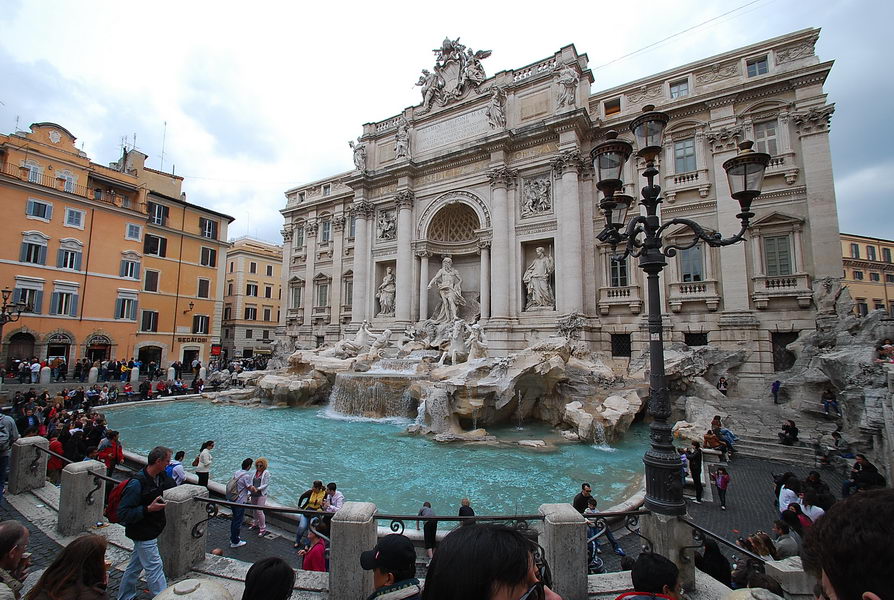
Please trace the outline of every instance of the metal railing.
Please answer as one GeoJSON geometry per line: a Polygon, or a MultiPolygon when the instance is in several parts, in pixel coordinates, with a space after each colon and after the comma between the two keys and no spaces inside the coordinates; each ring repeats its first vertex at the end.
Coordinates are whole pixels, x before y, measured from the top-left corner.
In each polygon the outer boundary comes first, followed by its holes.
{"type": "Polygon", "coordinates": [[[695,544],[683,547],[680,551],[681,559],[688,562],[694,560],[694,554],[696,549],[703,548],[705,539],[709,538],[745,556],[753,568],[760,572],[764,572],[766,560],[760,556],[733,542],[728,541],[722,536],[705,528],[698,525],[687,518],[681,518],[681,521],[692,528],[692,537],[695,544]],[[688,556],[686,550],[691,550],[693,557],[688,556]]]}
{"type": "MultiPolygon", "coordinates": [[[[112,478],[105,474],[98,473],[94,471],[89,471],[94,477],[95,487],[89,491],[85,499],[88,505],[94,504],[95,500],[94,495],[102,486],[103,481],[117,485],[122,481],[112,478]]],[[[57,458],[68,464],[74,463],[71,459],[50,450],[37,445],[32,446],[36,449],[35,458],[29,466],[31,472],[36,474],[40,461],[40,452],[46,453],[50,456],[57,458]]]]}

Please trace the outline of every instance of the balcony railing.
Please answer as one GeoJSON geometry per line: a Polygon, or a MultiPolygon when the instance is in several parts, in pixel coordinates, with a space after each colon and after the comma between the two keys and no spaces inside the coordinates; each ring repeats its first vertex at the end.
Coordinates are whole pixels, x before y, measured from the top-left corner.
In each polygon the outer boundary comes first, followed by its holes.
{"type": "Polygon", "coordinates": [[[619,286],[617,287],[604,287],[599,289],[599,309],[601,314],[608,314],[613,306],[626,306],[632,314],[639,314],[642,309],[642,301],[639,286],[619,286]]]}
{"type": "Polygon", "coordinates": [[[3,175],[46,188],[71,194],[123,208],[127,208],[147,215],[147,209],[146,205],[131,198],[103,190],[97,195],[95,189],[89,186],[79,185],[63,178],[43,173],[33,173],[26,167],[5,163],[0,171],[3,175]]]}
{"type": "Polygon", "coordinates": [[[686,282],[675,282],[670,284],[669,289],[668,302],[672,311],[677,312],[681,311],[684,303],[689,302],[697,302],[704,303],[709,311],[716,311],[719,307],[720,298],[717,281],[711,280],[706,281],[686,282]]]}
{"type": "Polygon", "coordinates": [[[766,309],[772,299],[789,298],[795,298],[800,308],[810,308],[813,295],[809,274],[804,273],[796,273],[791,275],[775,276],[758,276],[753,278],[753,288],[752,299],[757,309],[766,309]]]}

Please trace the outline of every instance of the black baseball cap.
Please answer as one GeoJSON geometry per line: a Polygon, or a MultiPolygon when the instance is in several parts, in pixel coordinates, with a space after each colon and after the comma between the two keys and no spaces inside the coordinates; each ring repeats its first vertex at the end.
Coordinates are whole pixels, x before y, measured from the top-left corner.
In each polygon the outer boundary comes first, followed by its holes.
{"type": "Polygon", "coordinates": [[[361,567],[365,570],[379,569],[386,572],[397,572],[405,570],[411,567],[415,568],[416,554],[413,544],[409,538],[400,534],[389,534],[379,540],[376,546],[371,550],[362,552],[360,556],[361,567]]]}

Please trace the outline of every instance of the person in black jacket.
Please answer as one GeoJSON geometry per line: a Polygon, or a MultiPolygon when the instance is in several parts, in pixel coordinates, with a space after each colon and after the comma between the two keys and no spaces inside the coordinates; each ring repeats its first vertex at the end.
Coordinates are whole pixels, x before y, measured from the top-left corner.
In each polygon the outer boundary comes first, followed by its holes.
{"type": "Polygon", "coordinates": [[[695,498],[693,502],[700,504],[702,500],[703,490],[703,486],[701,478],[702,472],[702,456],[701,443],[697,441],[691,441],[692,448],[686,451],[690,472],[692,476],[695,493],[695,498]]]}
{"type": "Polygon", "coordinates": [[[704,540],[704,552],[695,554],[695,566],[701,571],[707,574],[728,587],[732,586],[731,578],[732,568],[727,558],[722,554],[716,541],[709,538],[704,540]]]}
{"type": "Polygon", "coordinates": [[[169,464],[172,454],[171,449],[159,445],[149,453],[146,467],[130,479],[123,492],[117,511],[119,521],[125,525],[125,535],[133,541],[133,552],[120,584],[118,600],[133,600],[137,594],[137,583],[141,571],[145,570],[145,579],[152,596],[156,596],[167,587],[162,560],[159,553],[157,539],[166,526],[165,505],[162,495],[165,490],[176,486],[173,479],[166,474],[165,467],[169,464]]]}

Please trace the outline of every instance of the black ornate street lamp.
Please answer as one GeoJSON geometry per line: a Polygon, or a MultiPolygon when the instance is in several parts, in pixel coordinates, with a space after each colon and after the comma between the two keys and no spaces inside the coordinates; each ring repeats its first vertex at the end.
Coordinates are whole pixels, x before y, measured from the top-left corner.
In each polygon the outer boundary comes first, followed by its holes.
{"type": "MultiPolygon", "coordinates": [[[[2,295],[2,305],[0,305],[0,342],[2,342],[2,335],[3,327],[8,323],[18,321],[22,312],[30,311],[30,307],[23,301],[14,302],[10,303],[9,300],[12,295],[12,290],[5,286],[0,292],[2,295]]],[[[2,388],[2,377],[0,377],[0,388],[2,388]]]]}
{"type": "Polygon", "coordinates": [[[732,237],[725,238],[689,219],[675,218],[662,224],[657,214],[661,188],[653,182],[659,173],[654,160],[662,150],[664,130],[669,120],[669,115],[654,110],[654,106],[649,105],[629,126],[638,147],[637,155],[645,161],[644,175],[648,184],[643,188],[641,205],[645,208],[645,214],[638,214],[625,223],[626,214],[634,199],[619,193],[623,187],[622,174],[624,164],[633,152],[632,144],[618,138],[617,131],[607,131],[605,140],[591,151],[598,189],[605,195],[599,206],[607,221],[597,239],[612,246],[612,260],[621,261],[630,256],[639,258],[639,266],[647,275],[647,296],[650,363],[650,393],[648,412],[653,418],[650,428],[650,448],[644,455],[646,482],[646,508],[656,513],[667,515],[682,515],[686,512],[681,476],[681,461],[673,446],[672,428],[668,421],[671,409],[665,374],[661,303],[659,289],[659,274],[666,265],[665,257],[672,257],[680,250],[690,249],[701,241],[712,247],[732,245],[742,240],[752,218],[751,203],[760,194],[765,170],[771,158],[769,154],[752,151],[751,141],[740,142],[738,155],[722,163],[727,174],[732,197],[739,202],[741,230],[732,237]],[[676,225],[686,226],[694,235],[689,243],[664,245],[662,237],[668,228],[676,225]],[[618,253],[618,245],[623,245],[623,251],[618,253]]]}

